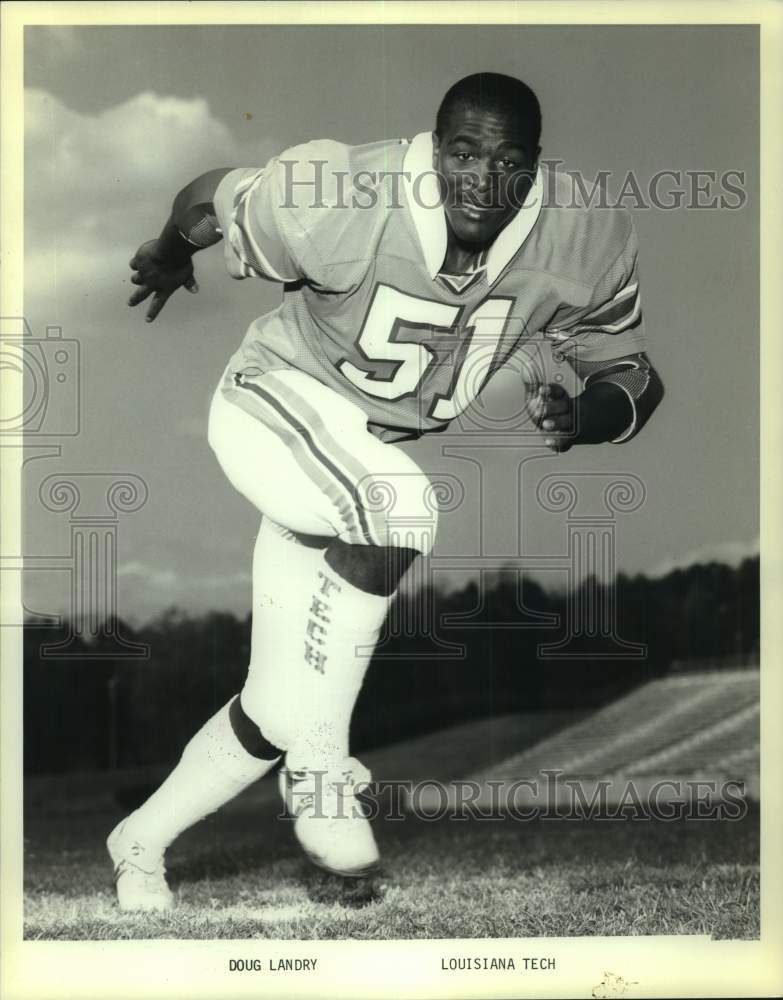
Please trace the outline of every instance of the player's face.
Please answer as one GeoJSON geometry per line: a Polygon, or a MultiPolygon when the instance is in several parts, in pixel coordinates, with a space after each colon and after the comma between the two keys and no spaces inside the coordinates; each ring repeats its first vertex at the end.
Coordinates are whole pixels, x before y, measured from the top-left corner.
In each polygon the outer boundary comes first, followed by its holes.
{"type": "Polygon", "coordinates": [[[462,244],[478,247],[487,246],[520,208],[530,188],[535,172],[539,150],[529,150],[520,141],[518,125],[506,117],[483,110],[466,108],[454,110],[442,135],[433,137],[433,165],[439,176],[445,212],[451,233],[462,244]]]}

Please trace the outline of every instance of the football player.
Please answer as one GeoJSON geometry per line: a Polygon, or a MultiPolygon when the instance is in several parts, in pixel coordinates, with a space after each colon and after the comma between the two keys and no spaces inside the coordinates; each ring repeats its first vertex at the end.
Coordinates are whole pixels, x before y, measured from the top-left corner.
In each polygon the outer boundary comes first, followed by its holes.
{"type": "Polygon", "coordinates": [[[661,382],[646,356],[637,270],[637,240],[626,210],[574,207],[565,180],[539,166],[541,121],[538,99],[524,82],[484,72],[458,81],[442,99],[433,132],[356,147],[316,140],[288,150],[263,167],[211,170],[181,190],[159,238],[143,244],[132,260],[132,307],[151,299],[145,319],[153,321],[176,289],[197,290],[192,256],[221,240],[228,270],[236,279],[254,277],[283,284],[282,305],[253,322],[218,382],[209,417],[209,442],[229,480],[263,515],[253,555],[252,640],[248,677],[241,691],[195,734],[164,784],[108,836],[121,908],[164,909],[173,903],[165,878],[164,851],[180,833],[224,804],[282,761],[280,783],[301,847],[315,864],[338,875],[360,877],[375,870],[379,853],[368,821],[354,795],[370,775],[349,753],[349,721],[374,645],[400,580],[415,558],[431,549],[437,526],[437,504],[427,476],[395,442],[444,429],[533,335],[545,336],[582,379],[583,391],[572,398],[554,382],[529,395],[528,407],[549,448],[561,452],[575,444],[628,441],[640,430],[662,397],[661,382]]]}

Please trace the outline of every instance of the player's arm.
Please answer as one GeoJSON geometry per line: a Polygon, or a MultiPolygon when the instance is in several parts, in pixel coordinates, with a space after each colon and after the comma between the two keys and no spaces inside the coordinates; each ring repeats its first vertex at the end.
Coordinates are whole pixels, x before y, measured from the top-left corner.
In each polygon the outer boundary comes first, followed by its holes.
{"type": "Polygon", "coordinates": [[[194,274],[192,258],[196,252],[220,241],[222,237],[214,205],[215,194],[220,182],[233,168],[219,168],[199,176],[179,192],[174,201],[171,213],[159,237],[142,244],[130,262],[133,272],[131,282],[138,287],[127,303],[133,307],[153,296],[145,318],[147,322],[153,321],[174,291],[182,286],[193,293],[198,290],[194,274]]]}
{"type": "Polygon", "coordinates": [[[146,319],[152,321],[173,292],[180,287],[196,290],[191,256],[198,250],[223,240],[224,261],[230,275],[237,279],[255,277],[281,284],[304,281],[331,289],[331,244],[335,228],[331,211],[323,211],[339,200],[338,177],[344,176],[348,158],[347,147],[322,139],[287,150],[262,167],[216,169],[196,179],[178,194],[169,219],[157,240],[143,244],[130,263],[136,273],[131,280],[140,287],[130,300],[132,306],[154,295],[146,319]],[[316,164],[327,165],[322,174],[324,181],[317,203],[313,204],[314,169],[316,164]]]}
{"type": "Polygon", "coordinates": [[[622,443],[629,440],[641,430],[663,398],[664,390],[660,377],[644,352],[606,361],[582,361],[574,358],[569,362],[583,382],[584,391],[572,398],[556,383],[542,386],[530,406],[531,414],[544,433],[544,443],[553,450],[561,452],[576,444],[622,443]]]}
{"type": "Polygon", "coordinates": [[[554,317],[546,331],[556,354],[568,362],[582,381],[584,391],[572,398],[557,384],[543,386],[529,404],[532,417],[543,430],[545,443],[554,450],[563,451],[575,444],[621,443],[631,439],[644,425],[663,398],[663,384],[645,353],[646,337],[640,299],[637,259],[637,240],[632,220],[626,213],[615,216],[616,225],[622,228],[622,248],[597,283],[586,306],[575,308],[567,307],[554,317]]]}

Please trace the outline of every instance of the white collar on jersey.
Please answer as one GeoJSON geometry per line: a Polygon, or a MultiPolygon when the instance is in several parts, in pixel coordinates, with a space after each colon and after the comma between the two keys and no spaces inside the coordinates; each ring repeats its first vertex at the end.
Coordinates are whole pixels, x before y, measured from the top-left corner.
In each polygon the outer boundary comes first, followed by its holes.
{"type": "MultiPolygon", "coordinates": [[[[443,266],[447,247],[447,231],[445,215],[442,207],[437,176],[433,168],[432,132],[421,132],[412,139],[404,159],[404,182],[408,203],[430,276],[434,279],[443,266]]],[[[543,178],[539,167],[534,182],[522,207],[500,233],[490,248],[487,264],[487,281],[492,285],[528,237],[540,214],[543,197],[543,178]]]]}

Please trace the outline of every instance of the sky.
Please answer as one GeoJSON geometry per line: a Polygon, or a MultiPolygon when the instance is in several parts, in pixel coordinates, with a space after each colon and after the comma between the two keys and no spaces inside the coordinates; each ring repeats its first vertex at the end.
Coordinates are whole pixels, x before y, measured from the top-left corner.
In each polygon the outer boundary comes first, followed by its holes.
{"type": "MultiPolygon", "coordinates": [[[[130,257],[141,242],[158,235],[177,190],[199,173],[217,166],[261,164],[287,146],[318,137],[354,144],[413,134],[432,127],[439,98],[462,75],[488,69],[521,77],[537,91],[543,108],[543,155],[591,178],[608,169],[615,192],[632,170],[643,188],[659,170],[742,171],[747,198],[741,210],[633,208],[639,238],[642,300],[652,358],[666,385],[666,400],[641,435],[625,446],[578,447],[559,458],[517,436],[476,434],[481,419],[511,417],[519,408],[519,385],[512,372],[500,377],[464,427],[405,446],[425,471],[456,476],[465,491],[462,502],[442,517],[432,565],[445,585],[475,574],[478,555],[501,558],[519,553],[553,557],[553,570],[537,574],[545,582],[562,585],[567,541],[565,515],[541,510],[535,490],[546,475],[631,474],[644,484],[645,500],[638,510],[616,517],[616,567],[624,572],[658,574],[693,561],[719,558],[733,563],[758,548],[758,41],[756,28],[739,26],[249,27],[26,28],[25,58],[25,316],[36,338],[52,325],[79,342],[80,433],[61,440],[62,455],[26,464],[25,553],[61,557],[71,543],[68,516],[47,510],[37,498],[42,479],[55,473],[129,473],[143,478],[150,496],[139,511],[122,515],[117,525],[119,613],[140,622],[174,604],[194,614],[212,607],[247,613],[250,597],[250,555],[259,515],[225,480],[206,442],[207,411],[214,386],[251,319],[279,303],[279,289],[259,281],[234,282],[226,274],[219,249],[197,255],[198,296],[176,295],[152,326],[127,305],[130,257]]],[[[27,573],[26,606],[40,613],[68,610],[69,582],[61,568],[27,573]]]]}

